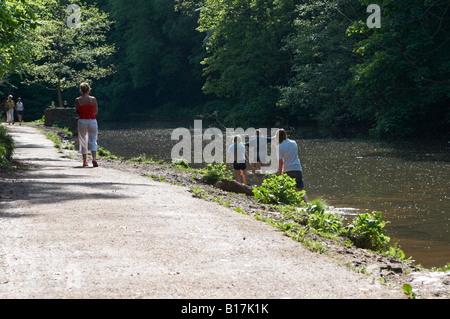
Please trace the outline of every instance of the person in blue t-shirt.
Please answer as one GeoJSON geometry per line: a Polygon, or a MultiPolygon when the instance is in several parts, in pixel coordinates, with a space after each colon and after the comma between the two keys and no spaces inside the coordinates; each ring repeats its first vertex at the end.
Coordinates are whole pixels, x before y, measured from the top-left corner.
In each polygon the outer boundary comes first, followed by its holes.
{"type": "MultiPolygon", "coordinates": [[[[277,133],[276,142],[278,142],[279,162],[279,169],[278,171],[279,175],[285,174],[292,178],[296,180],[296,190],[301,192],[304,188],[304,183],[301,164],[299,159],[298,152],[298,146],[296,142],[292,140],[288,139],[287,133],[284,129],[280,129],[277,133]]],[[[307,198],[305,193],[303,199],[307,204],[307,198]]]]}

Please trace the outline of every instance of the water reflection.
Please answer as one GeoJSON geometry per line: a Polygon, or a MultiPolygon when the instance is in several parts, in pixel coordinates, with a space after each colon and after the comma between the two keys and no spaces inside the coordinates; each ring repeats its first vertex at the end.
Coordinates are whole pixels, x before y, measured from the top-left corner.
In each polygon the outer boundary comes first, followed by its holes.
{"type": "MultiPolygon", "coordinates": [[[[407,256],[411,256],[419,263],[426,267],[441,266],[450,262],[450,242],[448,210],[450,206],[450,144],[446,142],[426,144],[411,143],[393,144],[343,138],[339,139],[322,138],[318,139],[304,134],[298,137],[290,136],[299,143],[299,154],[303,167],[306,186],[309,198],[323,197],[343,215],[350,219],[356,214],[367,211],[382,211],[384,219],[391,221],[387,228],[390,236],[397,241],[407,256]]],[[[171,149],[178,141],[170,141],[173,128],[123,127],[109,127],[102,126],[99,136],[99,145],[115,154],[129,159],[145,153],[148,158],[171,162],[171,149]]]]}
{"type": "Polygon", "coordinates": [[[387,228],[391,237],[399,242],[406,254],[425,266],[442,266],[450,261],[450,242],[448,209],[450,205],[449,188],[450,177],[449,148],[444,144],[431,156],[428,149],[421,153],[420,148],[412,149],[410,153],[396,149],[386,144],[347,140],[302,140],[300,153],[303,161],[305,179],[308,184],[308,191],[311,197],[320,196],[326,198],[331,205],[339,207],[350,207],[365,211],[382,211],[385,219],[391,221],[387,228]]]}

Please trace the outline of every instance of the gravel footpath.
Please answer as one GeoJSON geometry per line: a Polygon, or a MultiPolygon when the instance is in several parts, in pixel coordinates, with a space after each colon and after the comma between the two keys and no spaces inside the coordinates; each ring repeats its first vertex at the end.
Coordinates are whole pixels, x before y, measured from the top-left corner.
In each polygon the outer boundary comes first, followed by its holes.
{"type": "Polygon", "coordinates": [[[296,299],[402,299],[406,296],[400,288],[381,284],[369,276],[357,273],[326,256],[313,253],[268,225],[215,203],[194,198],[187,188],[158,182],[144,176],[106,167],[81,168],[81,158],[68,159],[42,134],[35,128],[27,126],[8,126],[9,131],[16,142],[15,160],[22,162],[29,169],[10,172],[0,180],[0,298],[63,299],[85,298],[132,299],[136,298],[155,299],[165,298],[172,299],[277,299],[281,298],[296,299]]]}

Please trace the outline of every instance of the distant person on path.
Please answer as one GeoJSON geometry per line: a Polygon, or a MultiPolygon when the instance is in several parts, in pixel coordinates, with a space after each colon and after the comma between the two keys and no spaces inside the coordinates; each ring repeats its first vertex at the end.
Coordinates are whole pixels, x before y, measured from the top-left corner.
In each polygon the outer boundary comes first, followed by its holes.
{"type": "Polygon", "coordinates": [[[256,175],[256,171],[258,167],[258,163],[263,164],[267,163],[267,143],[271,143],[272,137],[263,137],[259,129],[255,131],[255,137],[251,139],[248,143],[244,144],[252,151],[248,153],[251,155],[250,165],[252,165],[252,169],[255,179],[256,183],[259,184],[258,176],[256,175]]]}
{"type": "Polygon", "coordinates": [[[229,168],[232,161],[233,163],[233,167],[235,175],[237,181],[247,185],[246,171],[247,167],[248,157],[245,147],[241,142],[241,137],[236,135],[233,139],[233,144],[229,147],[228,151],[227,160],[227,168],[229,168]],[[240,181],[242,176],[242,182],[240,181]]]}
{"type": "Polygon", "coordinates": [[[5,104],[5,107],[7,115],[7,121],[11,126],[11,122],[14,126],[14,112],[15,104],[13,100],[13,96],[9,94],[8,99],[5,104]]]}
{"type": "Polygon", "coordinates": [[[19,97],[16,105],[16,109],[18,117],[18,119],[21,126],[22,123],[23,116],[24,110],[24,106],[21,98],[19,97]]]}
{"type": "Polygon", "coordinates": [[[88,83],[82,83],[80,86],[80,92],[83,96],[78,97],[75,102],[77,111],[79,115],[78,126],[78,131],[80,148],[80,152],[83,157],[83,167],[89,167],[87,160],[88,148],[92,151],[92,163],[94,167],[99,167],[96,158],[97,153],[98,125],[96,117],[98,113],[98,108],[97,101],[95,97],[90,96],[91,89],[88,83]]]}
{"type": "MultiPolygon", "coordinates": [[[[301,164],[299,159],[298,152],[298,146],[296,142],[289,139],[285,130],[281,128],[277,133],[277,138],[279,157],[279,175],[285,174],[290,177],[296,180],[296,190],[301,192],[304,188],[304,183],[301,164]]],[[[306,194],[303,198],[305,203],[308,203],[306,194]]]]}

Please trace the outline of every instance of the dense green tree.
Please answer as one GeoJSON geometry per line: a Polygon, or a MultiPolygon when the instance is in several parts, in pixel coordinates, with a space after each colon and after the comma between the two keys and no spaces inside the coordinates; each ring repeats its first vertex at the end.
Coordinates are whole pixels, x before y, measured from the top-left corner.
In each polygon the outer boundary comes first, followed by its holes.
{"type": "MultiPolygon", "coordinates": [[[[107,58],[113,54],[115,49],[113,45],[105,43],[107,33],[110,29],[111,24],[107,14],[99,10],[96,6],[79,4],[79,17],[76,16],[77,10],[68,10],[70,2],[61,0],[53,0],[45,2],[38,14],[39,24],[33,35],[35,57],[26,63],[27,72],[26,83],[42,83],[57,91],[59,107],[63,107],[62,90],[76,87],[83,81],[91,82],[108,76],[113,73],[113,67],[105,62],[107,58]]],[[[70,1],[71,6],[78,1],[70,1]]]]}
{"type": "Polygon", "coordinates": [[[7,74],[20,72],[22,70],[20,62],[29,57],[31,52],[30,47],[30,42],[27,36],[32,28],[35,26],[35,7],[34,2],[25,0],[13,1],[5,0],[0,2],[0,84],[5,79],[7,74]]]}
{"type": "MultiPolygon", "coordinates": [[[[374,133],[378,136],[420,136],[431,133],[448,134],[450,125],[450,2],[441,0],[412,1],[404,0],[384,0],[382,4],[382,24],[380,29],[369,30],[363,22],[355,23],[352,27],[352,33],[365,33],[369,36],[358,44],[355,50],[362,58],[362,62],[352,66],[353,76],[348,89],[366,101],[364,113],[373,116],[376,122],[374,133]]],[[[371,1],[363,0],[367,6],[371,1]]]]}
{"type": "MultiPolygon", "coordinates": [[[[108,13],[116,23],[107,33],[109,27],[95,27],[95,23],[72,29],[66,27],[68,14],[64,8],[77,1],[49,0],[0,1],[0,82],[8,75],[29,67],[25,62],[30,52],[28,35],[32,26],[34,5],[39,4],[46,9],[39,12],[42,24],[35,33],[36,61],[29,61],[33,75],[26,78],[29,83],[38,78],[57,88],[59,81],[61,88],[74,86],[83,80],[93,80],[96,94],[103,106],[102,113],[110,119],[144,119],[149,117],[188,119],[200,114],[207,115],[231,126],[256,126],[297,125],[314,122],[365,129],[380,137],[417,136],[425,133],[446,135],[450,130],[450,58],[450,3],[446,0],[411,1],[407,0],[177,0],[86,0],[82,8],[92,8],[81,14],[88,20],[93,14],[100,21],[108,13]],[[372,29],[367,26],[367,6],[378,2],[381,8],[381,26],[372,29]],[[99,79],[108,73],[111,63],[116,66],[114,76],[99,79]],[[117,52],[111,56],[113,44],[117,44],[117,52]]],[[[17,87],[15,92],[28,92],[28,99],[42,104],[50,95],[34,86],[24,87],[16,74],[8,80],[17,87]]],[[[72,98],[68,89],[59,100],[72,98]]]]}
{"type": "Polygon", "coordinates": [[[282,88],[282,97],[278,104],[301,121],[320,121],[325,123],[365,128],[378,137],[418,136],[431,133],[436,134],[448,132],[450,127],[450,109],[449,91],[450,59],[448,53],[450,46],[450,3],[446,1],[385,1],[381,3],[381,28],[368,28],[366,8],[374,1],[351,0],[347,1],[334,0],[330,1],[306,1],[297,8],[298,17],[296,23],[298,29],[286,40],[287,48],[294,55],[293,75],[288,85],[282,88]]]}
{"type": "Polygon", "coordinates": [[[235,123],[243,125],[255,125],[273,123],[275,119],[282,120],[282,116],[274,108],[279,96],[278,87],[286,84],[291,75],[292,58],[289,52],[280,50],[283,46],[283,39],[294,30],[295,5],[300,1],[284,0],[224,0],[218,1],[206,0],[196,4],[200,7],[199,30],[207,36],[206,45],[209,55],[203,62],[206,81],[204,88],[205,93],[214,94],[219,97],[229,99],[234,107],[228,110],[227,117],[235,123]]]}
{"type": "Polygon", "coordinates": [[[359,0],[333,0],[329,1],[306,1],[295,9],[297,15],[295,23],[296,29],[286,40],[285,50],[289,50],[294,58],[293,69],[293,75],[290,79],[289,84],[281,89],[282,95],[277,106],[283,109],[295,119],[297,123],[314,122],[322,122],[342,126],[352,126],[371,121],[360,110],[361,100],[345,90],[347,84],[352,76],[350,68],[361,60],[353,51],[354,45],[366,35],[349,37],[346,32],[347,27],[364,15],[365,9],[359,0]]]}
{"type": "Polygon", "coordinates": [[[175,10],[174,1],[166,0],[136,0],[132,1],[110,0],[111,12],[113,18],[116,22],[113,38],[118,45],[117,65],[118,71],[107,87],[112,94],[111,102],[119,112],[129,116],[135,114],[151,113],[158,109],[161,116],[165,114],[175,117],[183,109],[189,109],[204,101],[204,96],[201,91],[202,81],[199,63],[205,51],[201,48],[202,35],[195,31],[197,17],[180,12],[175,10]],[[129,104],[125,110],[124,104],[127,100],[129,104]]]}

